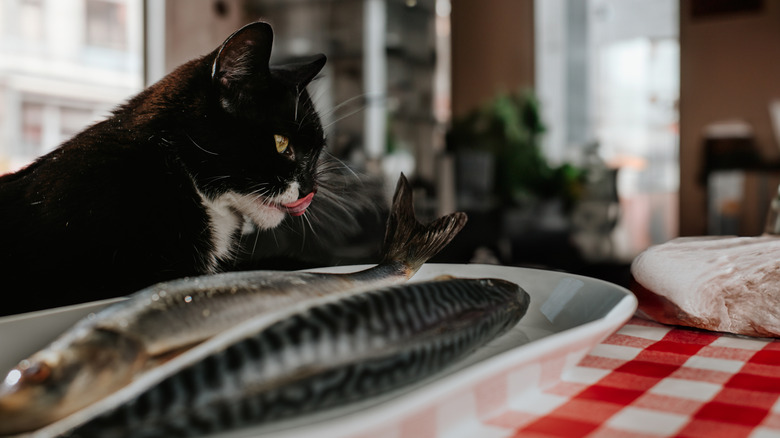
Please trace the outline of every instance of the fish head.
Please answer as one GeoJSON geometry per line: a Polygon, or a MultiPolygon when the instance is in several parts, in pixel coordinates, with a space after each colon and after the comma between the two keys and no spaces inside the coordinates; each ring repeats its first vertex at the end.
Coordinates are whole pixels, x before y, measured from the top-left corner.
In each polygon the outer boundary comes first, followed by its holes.
{"type": "Polygon", "coordinates": [[[97,401],[127,384],[141,365],[138,344],[114,332],[103,330],[89,330],[66,339],[62,339],[22,361],[8,373],[0,384],[0,435],[22,433],[43,427],[97,401]]]}
{"type": "Polygon", "coordinates": [[[478,280],[482,285],[489,288],[498,294],[511,297],[508,304],[505,308],[507,311],[518,315],[517,319],[521,318],[526,312],[530,303],[530,296],[524,289],[517,284],[507,280],[495,278],[483,278],[478,280]]]}
{"type": "Polygon", "coordinates": [[[483,286],[483,287],[494,290],[502,294],[517,294],[521,288],[517,284],[507,280],[496,278],[480,278],[476,280],[483,286]]]}

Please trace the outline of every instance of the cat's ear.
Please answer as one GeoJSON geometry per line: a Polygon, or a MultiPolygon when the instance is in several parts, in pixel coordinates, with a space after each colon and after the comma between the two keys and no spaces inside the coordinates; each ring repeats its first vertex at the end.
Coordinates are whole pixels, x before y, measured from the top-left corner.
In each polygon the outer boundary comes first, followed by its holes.
{"type": "Polygon", "coordinates": [[[262,22],[255,22],[245,26],[228,37],[219,49],[212,65],[212,79],[221,92],[223,107],[232,106],[231,100],[249,97],[266,83],[270,75],[269,64],[273,39],[273,31],[269,24],[262,22]]]}
{"type": "Polygon", "coordinates": [[[276,65],[271,68],[272,72],[280,78],[301,88],[303,88],[311,82],[322,69],[326,62],[326,57],[323,53],[309,57],[300,58],[295,61],[280,65],[276,65]]]}

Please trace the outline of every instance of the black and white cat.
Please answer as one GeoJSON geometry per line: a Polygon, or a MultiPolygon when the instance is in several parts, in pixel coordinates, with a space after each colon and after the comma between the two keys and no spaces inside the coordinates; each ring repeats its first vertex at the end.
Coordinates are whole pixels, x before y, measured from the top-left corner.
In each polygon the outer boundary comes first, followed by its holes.
{"type": "Polygon", "coordinates": [[[324,54],[286,65],[269,65],[273,35],[270,25],[257,21],[237,31],[212,53],[183,65],[115,110],[111,117],[90,127],[20,171],[0,178],[0,315],[120,295],[166,279],[217,272],[234,254],[245,217],[261,229],[275,228],[287,215],[303,216],[312,201],[317,202],[318,178],[317,162],[325,143],[322,125],[306,87],[326,63],[324,54]]]}

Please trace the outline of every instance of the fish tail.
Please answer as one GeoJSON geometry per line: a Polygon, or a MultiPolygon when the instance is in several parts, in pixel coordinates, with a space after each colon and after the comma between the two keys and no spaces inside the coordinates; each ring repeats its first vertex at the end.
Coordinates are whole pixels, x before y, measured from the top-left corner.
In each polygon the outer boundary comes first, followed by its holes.
{"type": "Polygon", "coordinates": [[[465,225],[467,221],[466,213],[458,212],[441,217],[427,225],[421,224],[414,215],[412,188],[405,176],[402,173],[397,184],[390,213],[387,222],[386,232],[383,245],[384,251],[383,263],[401,262],[405,266],[409,277],[413,275],[424,263],[443,249],[465,225]]]}

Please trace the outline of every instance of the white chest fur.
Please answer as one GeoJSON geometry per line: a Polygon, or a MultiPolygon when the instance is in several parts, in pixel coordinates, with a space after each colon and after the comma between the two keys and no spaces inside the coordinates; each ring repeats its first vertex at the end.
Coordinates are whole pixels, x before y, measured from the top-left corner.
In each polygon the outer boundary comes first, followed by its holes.
{"type": "Polygon", "coordinates": [[[211,244],[212,250],[206,257],[205,263],[207,272],[216,272],[219,260],[231,257],[234,247],[235,234],[242,222],[240,217],[231,206],[229,201],[220,197],[213,201],[201,195],[202,201],[209,217],[209,224],[211,232],[211,244]]]}
{"type": "Polygon", "coordinates": [[[287,214],[280,209],[280,205],[297,200],[299,186],[298,182],[291,182],[284,192],[272,197],[259,197],[230,192],[220,195],[213,201],[201,193],[201,199],[209,217],[209,224],[211,229],[212,249],[211,253],[206,256],[206,272],[216,272],[219,260],[223,260],[231,258],[236,247],[236,233],[246,217],[261,229],[271,229],[279,225],[287,214]]]}

